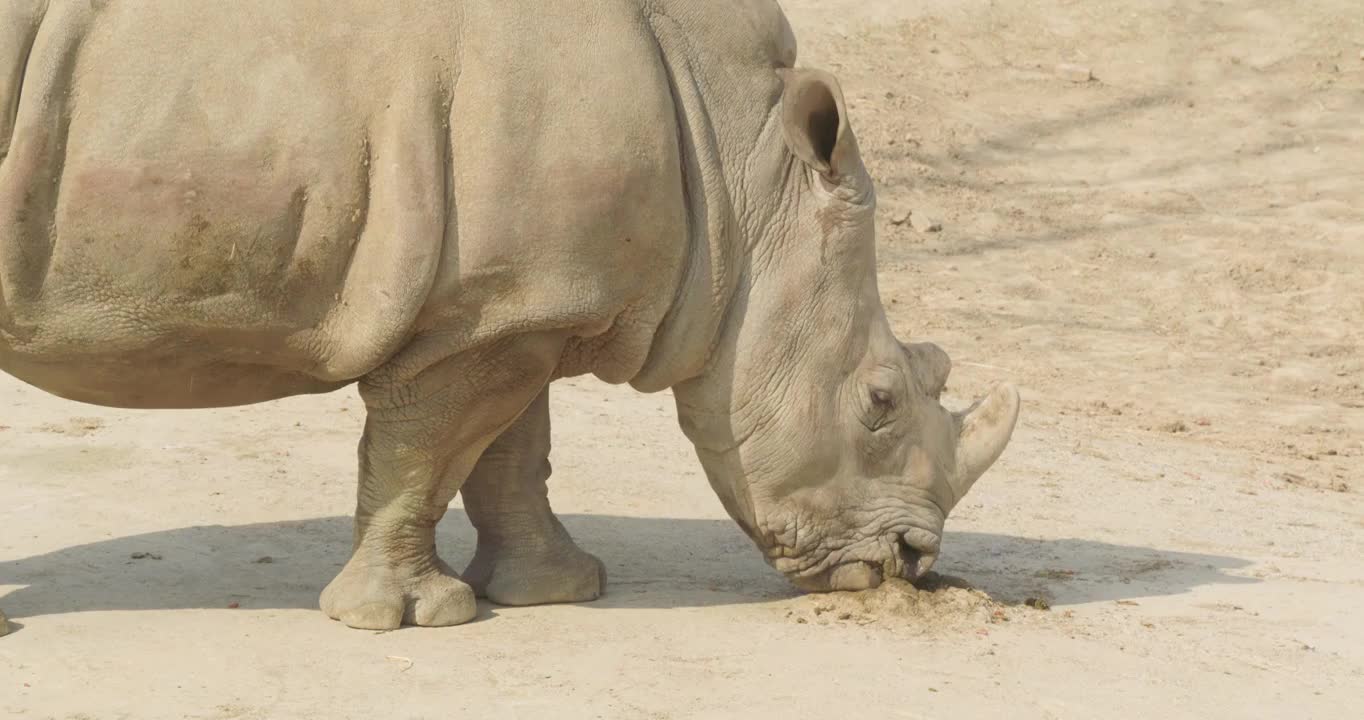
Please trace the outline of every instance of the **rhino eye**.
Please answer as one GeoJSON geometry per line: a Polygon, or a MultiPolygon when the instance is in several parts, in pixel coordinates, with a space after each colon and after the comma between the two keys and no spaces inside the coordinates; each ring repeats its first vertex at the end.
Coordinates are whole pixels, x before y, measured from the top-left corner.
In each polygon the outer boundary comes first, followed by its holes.
{"type": "Polygon", "coordinates": [[[870,388],[867,393],[867,403],[864,409],[862,423],[868,430],[875,432],[890,424],[895,418],[895,397],[892,391],[882,388],[870,388]]]}

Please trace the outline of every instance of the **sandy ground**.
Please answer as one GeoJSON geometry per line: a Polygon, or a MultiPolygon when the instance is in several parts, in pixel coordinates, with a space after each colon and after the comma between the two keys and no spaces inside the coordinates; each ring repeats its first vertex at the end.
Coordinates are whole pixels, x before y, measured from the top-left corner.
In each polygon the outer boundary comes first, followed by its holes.
{"type": "MultiPolygon", "coordinates": [[[[833,68],[843,78],[867,161],[879,181],[883,294],[901,337],[938,340],[957,360],[949,401],[959,404],[1003,378],[1021,385],[1027,403],[1013,445],[952,517],[939,570],[977,589],[862,596],[797,596],[725,518],[675,425],[670,400],[578,379],[556,386],[553,500],[580,543],[606,560],[612,579],[608,596],[592,604],[522,609],[485,607],[480,620],[460,628],[372,633],[349,630],[315,610],[318,591],[346,559],[360,409],[352,391],[215,412],[132,413],[71,404],[0,378],[0,603],[18,630],[0,641],[0,718],[291,718],[1248,717],[1358,718],[1364,709],[1364,121],[1364,16],[1355,0],[1088,0],[786,0],[807,63],[833,68]],[[1074,84],[1053,73],[1060,61],[1092,67],[1095,81],[1074,84]],[[908,210],[940,220],[939,234],[893,224],[908,210]]],[[[470,555],[472,531],[457,508],[442,526],[443,552],[459,567],[470,555]]]]}

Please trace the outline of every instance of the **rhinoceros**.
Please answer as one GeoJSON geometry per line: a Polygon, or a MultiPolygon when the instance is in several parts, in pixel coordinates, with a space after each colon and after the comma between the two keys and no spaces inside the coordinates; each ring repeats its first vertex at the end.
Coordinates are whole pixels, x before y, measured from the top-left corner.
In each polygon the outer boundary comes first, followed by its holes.
{"type": "Polygon", "coordinates": [[[805,591],[866,590],[891,577],[917,579],[935,563],[947,514],[1005,448],[1019,414],[1019,394],[1007,383],[958,414],[939,404],[951,363],[936,345],[897,341],[878,294],[873,191],[836,77],[797,65],[794,34],[776,1],[596,0],[533,2],[490,0],[239,0],[225,4],[162,0],[3,0],[0,15],[0,369],[54,395],[85,403],[139,409],[235,406],[356,385],[366,408],[351,558],[319,596],[325,614],[357,629],[455,625],[474,617],[477,597],[508,605],[589,601],[604,592],[604,565],[573,542],[547,502],[551,381],[586,374],[647,393],[672,390],[680,423],[724,508],[776,569],[805,591]],[[434,528],[458,493],[479,536],[473,561],[459,574],[437,556],[434,528]]]}

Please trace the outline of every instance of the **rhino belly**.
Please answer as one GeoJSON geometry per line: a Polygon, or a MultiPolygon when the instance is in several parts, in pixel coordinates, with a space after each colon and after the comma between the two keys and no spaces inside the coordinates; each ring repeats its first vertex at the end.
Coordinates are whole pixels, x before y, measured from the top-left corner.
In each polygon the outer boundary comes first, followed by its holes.
{"type": "MultiPolygon", "coordinates": [[[[251,159],[212,158],[198,162],[163,162],[139,158],[114,162],[74,156],[61,168],[59,182],[0,180],[0,211],[5,219],[0,245],[5,290],[0,317],[0,367],[57,394],[103,404],[139,407],[198,407],[247,403],[317,389],[322,371],[340,339],[328,337],[327,324],[344,309],[341,296],[366,210],[341,199],[364,195],[329,191],[288,176],[249,180],[224,168],[252,164],[251,159]],[[11,202],[23,186],[59,196],[11,202]]],[[[31,149],[21,143],[14,151],[20,158],[31,149]]],[[[68,143],[80,150],[78,129],[68,143]]]]}

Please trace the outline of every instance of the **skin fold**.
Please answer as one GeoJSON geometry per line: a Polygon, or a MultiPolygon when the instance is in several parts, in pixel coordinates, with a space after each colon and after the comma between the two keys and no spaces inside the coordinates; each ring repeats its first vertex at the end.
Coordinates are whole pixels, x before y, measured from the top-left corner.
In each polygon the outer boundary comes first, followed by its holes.
{"type": "Polygon", "coordinates": [[[474,616],[476,595],[513,605],[590,600],[604,591],[603,564],[574,544],[548,503],[550,382],[583,373],[648,392],[672,389],[682,426],[724,506],[776,569],[807,590],[862,589],[891,576],[916,578],[932,566],[948,512],[1004,449],[1019,412],[1018,392],[1001,386],[964,414],[939,405],[951,361],[931,344],[903,345],[891,332],[876,285],[873,184],[863,165],[838,81],[826,72],[795,68],[795,37],[775,1],[743,0],[720,7],[681,0],[596,0],[572,3],[400,0],[378,12],[365,0],[189,4],[158,0],[10,0],[0,7],[0,369],[49,392],[81,402],[132,408],[199,408],[241,405],[357,384],[368,414],[361,442],[353,556],[320,597],[324,613],[358,629],[461,624],[474,616]],[[437,556],[433,530],[458,492],[480,537],[471,566],[458,575],[437,556]]]}

